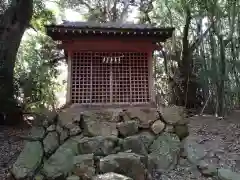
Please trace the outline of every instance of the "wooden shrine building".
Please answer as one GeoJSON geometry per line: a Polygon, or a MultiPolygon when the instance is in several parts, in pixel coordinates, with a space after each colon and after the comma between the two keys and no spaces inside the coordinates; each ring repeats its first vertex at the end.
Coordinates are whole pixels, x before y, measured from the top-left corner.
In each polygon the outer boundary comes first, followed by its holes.
{"type": "Polygon", "coordinates": [[[150,104],[154,102],[153,73],[153,60],[152,58],[154,50],[160,50],[159,42],[163,42],[172,36],[174,28],[156,28],[149,25],[106,23],[102,24],[86,22],[69,22],[67,21],[59,25],[50,25],[46,26],[47,34],[54,40],[61,42],[61,48],[64,49],[68,61],[68,78],[67,101],[74,104],[91,105],[135,105],[150,104]]]}

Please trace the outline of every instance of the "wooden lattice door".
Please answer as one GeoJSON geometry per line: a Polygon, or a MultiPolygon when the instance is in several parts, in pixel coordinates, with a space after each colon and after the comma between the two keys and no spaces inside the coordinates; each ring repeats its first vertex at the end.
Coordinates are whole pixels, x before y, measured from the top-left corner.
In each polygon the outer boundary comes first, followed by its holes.
{"type": "Polygon", "coordinates": [[[149,88],[148,59],[148,53],[128,52],[74,52],[72,56],[72,85],[71,89],[72,101],[73,103],[86,104],[126,104],[130,103],[135,104],[148,103],[150,99],[149,94],[149,88]]]}

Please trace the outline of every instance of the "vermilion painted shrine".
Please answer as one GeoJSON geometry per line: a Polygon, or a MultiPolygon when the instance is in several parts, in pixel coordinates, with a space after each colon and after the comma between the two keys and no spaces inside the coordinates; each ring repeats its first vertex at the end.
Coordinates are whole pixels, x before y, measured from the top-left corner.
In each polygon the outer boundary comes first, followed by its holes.
{"type": "Polygon", "coordinates": [[[47,33],[54,40],[61,41],[61,48],[64,50],[68,60],[68,78],[67,101],[74,104],[91,105],[125,105],[150,104],[154,102],[153,73],[153,51],[161,48],[158,42],[163,42],[172,36],[174,28],[156,28],[149,25],[107,23],[101,24],[86,22],[64,22],[63,24],[57,25],[46,25],[47,33]]]}

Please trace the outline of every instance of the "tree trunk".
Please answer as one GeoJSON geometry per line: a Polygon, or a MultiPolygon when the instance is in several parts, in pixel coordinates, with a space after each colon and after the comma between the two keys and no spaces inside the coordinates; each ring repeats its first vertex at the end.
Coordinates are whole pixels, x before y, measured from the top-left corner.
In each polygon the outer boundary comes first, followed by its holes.
{"type": "Polygon", "coordinates": [[[218,114],[221,116],[224,116],[225,114],[224,110],[225,108],[224,109],[225,99],[225,82],[226,70],[225,53],[225,48],[223,38],[222,36],[219,36],[220,46],[220,57],[221,63],[220,67],[221,75],[220,85],[218,91],[219,89],[218,93],[219,101],[219,110],[218,114]]]}
{"type": "Polygon", "coordinates": [[[197,92],[195,90],[191,91],[193,89],[189,85],[192,72],[192,58],[190,54],[189,43],[188,37],[191,20],[191,13],[189,7],[187,7],[186,10],[186,20],[184,28],[182,43],[183,48],[182,53],[182,59],[180,65],[180,77],[183,81],[182,82],[182,87],[183,91],[181,95],[179,95],[180,101],[180,105],[188,107],[191,106],[192,102],[190,102],[189,97],[195,97],[195,95],[193,95],[197,92]]]}
{"type": "Polygon", "coordinates": [[[1,101],[0,108],[0,113],[4,114],[5,120],[11,119],[9,115],[12,115],[15,110],[16,105],[14,99],[14,70],[17,52],[23,35],[26,29],[29,25],[33,12],[33,0],[13,0],[8,9],[4,13],[4,14],[0,16],[0,40],[1,44],[0,49],[0,103],[1,101]]]}

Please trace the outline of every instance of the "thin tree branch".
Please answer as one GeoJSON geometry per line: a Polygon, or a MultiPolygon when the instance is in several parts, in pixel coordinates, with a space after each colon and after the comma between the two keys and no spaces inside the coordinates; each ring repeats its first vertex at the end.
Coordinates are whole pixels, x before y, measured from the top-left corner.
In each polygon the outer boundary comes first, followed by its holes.
{"type": "Polygon", "coordinates": [[[193,43],[192,44],[189,49],[191,53],[198,47],[204,38],[208,33],[213,26],[213,22],[205,31],[206,32],[202,33],[200,37],[196,39],[197,40],[193,43]]]}

